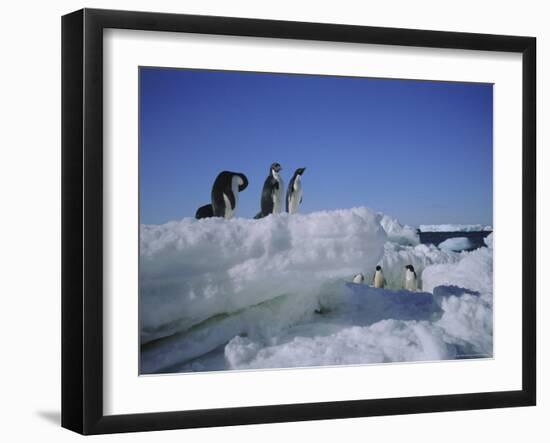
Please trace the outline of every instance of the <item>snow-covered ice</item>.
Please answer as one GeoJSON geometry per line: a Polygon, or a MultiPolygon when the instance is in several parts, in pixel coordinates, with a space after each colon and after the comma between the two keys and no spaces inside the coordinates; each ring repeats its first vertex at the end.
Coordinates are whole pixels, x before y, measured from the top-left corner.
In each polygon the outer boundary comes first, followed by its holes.
{"type": "Polygon", "coordinates": [[[198,220],[186,219],[161,225],[145,225],[141,227],[140,244],[140,315],[142,343],[188,329],[218,314],[234,313],[285,294],[293,294],[298,297],[314,297],[325,282],[355,274],[359,268],[373,269],[382,256],[387,236],[377,220],[376,214],[367,208],[355,208],[346,210],[326,211],[309,214],[280,214],[256,220],[238,218],[229,220],[214,218],[198,220]]]}
{"type": "Polygon", "coordinates": [[[427,267],[422,274],[423,284],[423,289],[432,293],[437,286],[454,285],[487,294],[492,294],[492,281],[493,251],[491,246],[487,248],[480,248],[474,251],[461,253],[462,259],[456,263],[436,264],[427,267]]]}
{"type": "Polygon", "coordinates": [[[474,251],[465,253],[463,258],[459,262],[452,264],[437,264],[426,268],[423,274],[424,289],[432,292],[440,301],[445,315],[436,323],[445,329],[449,336],[456,337],[458,343],[467,343],[471,348],[471,354],[476,355],[483,354],[492,356],[493,334],[493,255],[492,244],[487,248],[480,248],[474,251]]]}
{"type": "Polygon", "coordinates": [[[391,218],[363,208],[294,215],[281,214],[258,220],[186,219],[161,225],[144,225],[141,229],[140,285],[141,373],[269,368],[432,360],[492,356],[492,233],[486,240],[487,246],[471,252],[456,252],[418,243],[416,231],[391,218]],[[401,290],[406,264],[414,265],[420,281],[418,293],[401,290]],[[369,287],[376,264],[382,265],[388,286],[385,290],[369,287]],[[358,272],[365,273],[365,284],[349,283],[358,272]]]}
{"type": "Polygon", "coordinates": [[[466,237],[456,237],[454,238],[450,238],[440,243],[438,247],[443,250],[460,251],[471,249],[474,245],[470,239],[466,237]]]}
{"type": "Polygon", "coordinates": [[[263,346],[245,337],[236,337],[228,343],[225,349],[225,357],[231,369],[248,369],[293,367],[346,365],[400,361],[437,360],[448,358],[449,354],[441,332],[436,335],[428,328],[428,324],[419,322],[411,323],[394,320],[383,320],[372,325],[363,327],[357,326],[344,327],[326,331],[318,330],[308,335],[301,330],[289,337],[283,337],[282,343],[271,346],[263,346]]]}
{"type": "Polygon", "coordinates": [[[397,219],[378,212],[377,216],[380,223],[386,232],[388,237],[388,240],[392,242],[404,245],[418,245],[420,242],[419,236],[416,229],[410,226],[401,224],[397,219]]]}
{"type": "Polygon", "coordinates": [[[482,357],[491,357],[493,344],[492,263],[492,251],[486,247],[469,253],[458,262],[442,265],[433,265],[426,268],[425,285],[431,292],[415,293],[376,289],[363,285],[351,284],[353,291],[351,297],[344,297],[339,308],[327,314],[324,322],[316,321],[289,329],[282,335],[268,341],[255,340],[249,337],[236,337],[229,342],[224,351],[229,368],[240,369],[374,363],[482,357]],[[434,287],[435,282],[444,283],[434,287]]]}
{"type": "MultiPolygon", "coordinates": [[[[424,244],[420,244],[416,246],[404,246],[391,242],[386,242],[382,259],[379,263],[382,267],[389,288],[402,288],[404,283],[405,270],[405,266],[409,264],[414,266],[421,285],[422,279],[422,272],[426,267],[436,263],[452,263],[460,260],[461,254],[452,251],[442,250],[433,245],[424,244]]],[[[371,270],[369,277],[371,282],[374,270],[371,270]]]]}

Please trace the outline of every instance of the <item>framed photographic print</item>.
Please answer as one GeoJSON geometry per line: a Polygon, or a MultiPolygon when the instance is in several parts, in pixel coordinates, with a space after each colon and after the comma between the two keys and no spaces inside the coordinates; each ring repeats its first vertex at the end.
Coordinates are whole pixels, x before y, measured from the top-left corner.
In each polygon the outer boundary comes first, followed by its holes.
{"type": "Polygon", "coordinates": [[[84,9],[62,17],[62,159],[63,163],[62,426],[84,434],[93,434],[535,405],[536,397],[536,238],[535,77],[536,43],[535,38],[233,18],[84,9]]]}

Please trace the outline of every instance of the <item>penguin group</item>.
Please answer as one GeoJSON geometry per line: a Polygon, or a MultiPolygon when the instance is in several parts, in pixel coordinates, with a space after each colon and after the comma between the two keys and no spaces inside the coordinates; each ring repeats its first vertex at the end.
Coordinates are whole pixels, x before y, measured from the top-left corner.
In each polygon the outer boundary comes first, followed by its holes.
{"type": "MultiPolygon", "coordinates": [[[[386,286],[386,282],[381,266],[376,266],[374,275],[371,283],[373,287],[378,288],[383,288],[386,286]]],[[[363,273],[358,273],[353,277],[352,282],[354,283],[361,284],[365,282],[365,278],[363,273]]]]}
{"type": "MultiPolygon", "coordinates": [[[[302,189],[301,178],[306,168],[297,168],[291,179],[285,197],[283,180],[280,173],[282,169],[281,165],[275,162],[271,164],[268,175],[265,179],[260,198],[260,210],[254,218],[259,219],[272,214],[278,214],[285,211],[291,214],[297,213],[302,202],[302,189]]],[[[245,174],[238,172],[222,171],[215,179],[211,192],[211,203],[204,205],[197,209],[195,216],[198,219],[214,217],[221,217],[225,219],[230,219],[236,214],[238,202],[238,194],[248,187],[248,180],[245,174]]]]}
{"type": "MultiPolygon", "coordinates": [[[[418,282],[417,275],[413,266],[409,264],[405,266],[405,272],[403,286],[404,289],[409,291],[414,292],[418,290],[418,282]]],[[[382,267],[379,264],[376,268],[372,281],[372,286],[376,288],[385,288],[386,284],[386,280],[383,273],[382,267]]],[[[365,282],[365,278],[363,273],[358,273],[353,277],[352,282],[354,283],[361,284],[365,282]]]]}
{"type": "MultiPolygon", "coordinates": [[[[276,162],[271,164],[269,171],[263,185],[260,201],[260,210],[253,219],[260,219],[272,214],[278,214],[285,211],[292,215],[298,213],[303,199],[302,178],[306,168],[300,168],[296,169],[290,181],[285,196],[284,189],[284,182],[281,176],[282,166],[276,162]]],[[[232,218],[237,210],[239,193],[246,189],[249,184],[247,176],[242,172],[222,171],[216,178],[213,184],[211,192],[211,203],[204,205],[197,209],[195,216],[198,219],[217,217],[228,219],[232,218]]],[[[418,290],[417,274],[411,264],[405,266],[405,272],[403,288],[413,292],[418,290]]],[[[372,281],[372,286],[376,288],[385,288],[386,282],[383,272],[382,267],[377,265],[372,281]]],[[[352,279],[353,283],[363,284],[365,280],[364,273],[358,273],[352,279]]]]}

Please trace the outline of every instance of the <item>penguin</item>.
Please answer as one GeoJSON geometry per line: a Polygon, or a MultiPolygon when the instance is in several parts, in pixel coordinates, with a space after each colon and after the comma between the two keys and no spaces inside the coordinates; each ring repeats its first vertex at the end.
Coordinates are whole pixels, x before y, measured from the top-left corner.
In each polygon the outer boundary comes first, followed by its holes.
{"type": "Polygon", "coordinates": [[[279,163],[272,163],[269,174],[264,183],[261,198],[261,211],[253,218],[258,219],[268,216],[270,214],[277,214],[282,211],[284,196],[284,184],[280,175],[281,167],[279,163]]]}
{"type": "Polygon", "coordinates": [[[364,275],[361,273],[357,273],[353,278],[353,283],[362,284],[364,281],[364,275]]]}
{"type": "Polygon", "coordinates": [[[227,171],[222,171],[216,178],[213,185],[211,193],[211,205],[205,205],[199,208],[196,212],[196,218],[221,217],[228,219],[232,218],[236,211],[238,202],[238,194],[248,187],[248,178],[242,173],[227,171]]]}
{"type": "Polygon", "coordinates": [[[376,288],[383,288],[386,286],[386,282],[381,266],[377,265],[376,268],[375,274],[373,278],[373,286],[376,288]]]}
{"type": "Polygon", "coordinates": [[[232,218],[237,209],[238,199],[238,194],[248,187],[248,178],[242,173],[227,171],[222,171],[217,177],[213,185],[211,195],[212,205],[214,216],[228,219],[232,218]]]}
{"type": "Polygon", "coordinates": [[[286,210],[289,214],[293,214],[298,212],[300,204],[302,203],[303,189],[302,191],[301,177],[304,172],[306,168],[298,168],[295,172],[289,183],[286,196],[286,210]]]}
{"type": "Polygon", "coordinates": [[[405,278],[404,289],[411,291],[415,291],[418,289],[417,276],[413,266],[412,265],[409,265],[405,266],[406,271],[405,274],[405,278]]]}

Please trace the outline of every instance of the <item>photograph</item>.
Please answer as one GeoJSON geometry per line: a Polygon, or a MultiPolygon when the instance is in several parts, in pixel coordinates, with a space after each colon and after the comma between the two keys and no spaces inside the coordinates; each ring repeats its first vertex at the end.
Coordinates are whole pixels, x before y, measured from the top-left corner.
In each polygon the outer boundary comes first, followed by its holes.
{"type": "Polygon", "coordinates": [[[493,83],[384,78],[139,66],[139,375],[148,375],[245,370],[280,370],[359,365],[379,365],[493,358],[493,83]]]}

